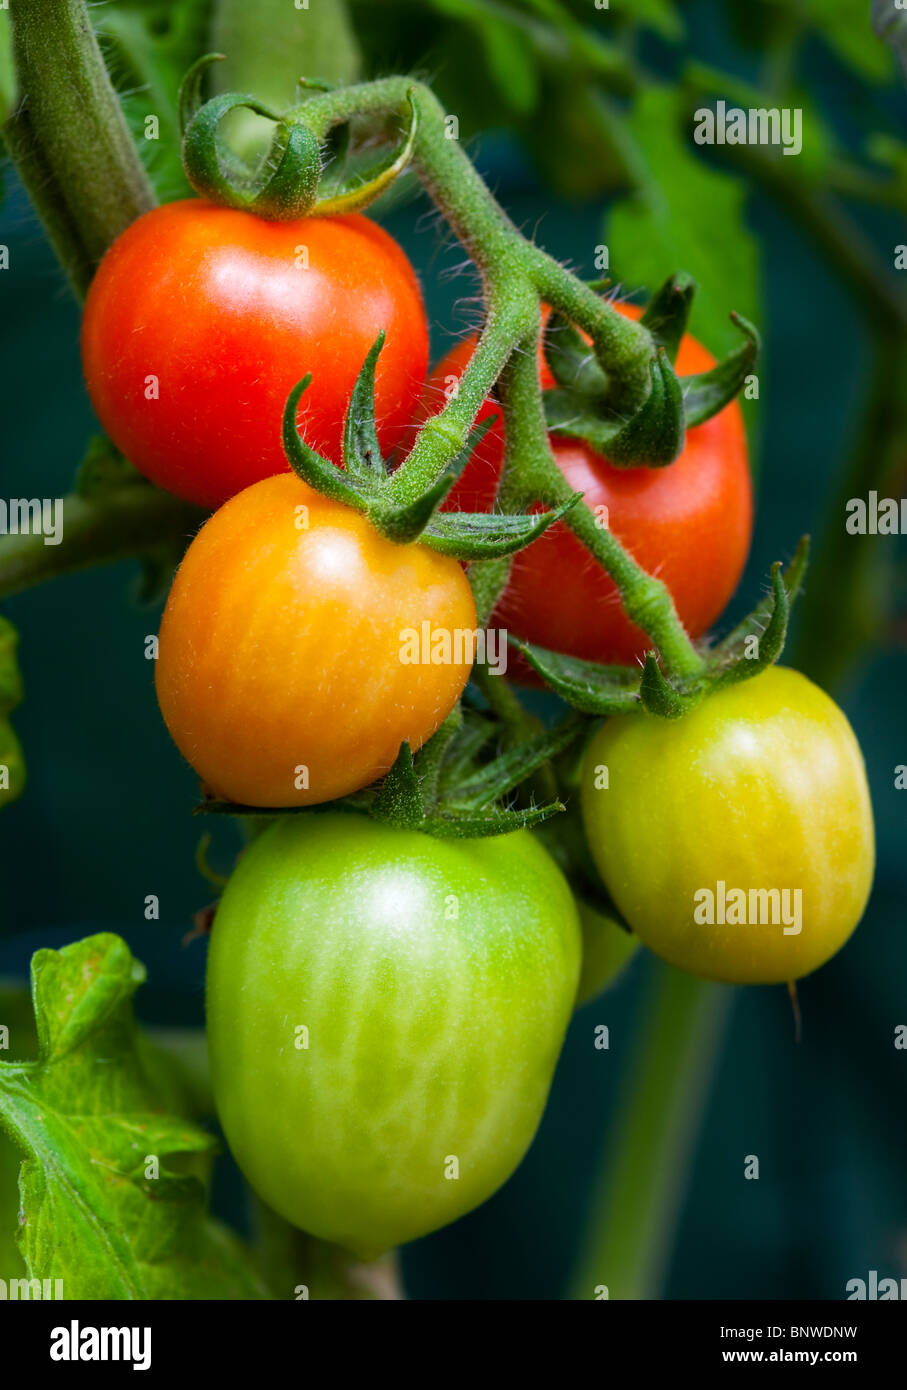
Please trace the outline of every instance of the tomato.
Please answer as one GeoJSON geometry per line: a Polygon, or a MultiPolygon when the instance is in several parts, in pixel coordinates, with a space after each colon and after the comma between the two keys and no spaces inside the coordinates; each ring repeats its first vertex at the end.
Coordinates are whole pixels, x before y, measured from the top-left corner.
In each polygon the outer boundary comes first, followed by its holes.
{"type": "MultiPolygon", "coordinates": [[[[663,580],[691,637],[700,636],[722,612],[737,584],[745,562],[752,531],[752,492],[742,414],[736,400],[707,422],[688,431],[684,451],[672,465],[658,469],[614,467],[583,442],[552,435],[552,449],[559,468],[575,491],[583,492],[586,505],[605,518],[612,531],[643,568],[663,580]]],[[[625,615],[614,583],[563,523],[556,523],[538,540],[515,556],[509,585],[492,622],[535,644],[587,660],[629,664],[641,658],[653,644],[625,615]]],[[[494,426],[445,503],[450,509],[487,511],[491,508],[503,457],[503,431],[494,426]]],[[[426,402],[435,411],[465,368],[476,346],[473,339],[459,344],[430,374],[426,402]]],[[[714,358],[688,334],[681,343],[676,365],[679,374],[695,374],[714,366],[714,358]]],[[[555,384],[543,361],[539,363],[544,388],[555,384]]],[[[638,307],[624,304],[616,306],[628,317],[639,318],[638,307]]],[[[500,408],[489,403],[482,409],[481,418],[500,408]]]]}
{"type": "Polygon", "coordinates": [[[640,947],[640,938],[626,930],[612,918],[597,910],[580,899],[577,903],[582,931],[583,946],[582,967],[576,1002],[577,1008],[595,998],[616,982],[631,958],[640,947]]]}
{"type": "Polygon", "coordinates": [[[311,490],[293,474],[265,479],[238,494],[208,520],[190,546],[175,577],[160,629],[156,684],[162,714],[177,745],[214,794],[246,805],[285,807],[323,802],[360,789],[387,771],[405,739],[416,749],[438,728],[457,701],[472,668],[466,634],[476,630],[476,612],[469,584],[458,562],[419,545],[396,545],[383,538],[364,516],[311,490]]]}
{"type": "Polygon", "coordinates": [[[252,1186],[279,1214],[303,1229],[368,1257],[449,1223],[487,1199],[518,1166],[538,1125],[574,1002],[580,961],[580,932],[570,890],[553,861],[527,831],[479,840],[443,840],[389,827],[355,813],[330,811],[281,818],[251,844],[228,883],[213,924],[207,980],[208,1041],[217,1110],[231,1150],[252,1186]]]}
{"type": "Polygon", "coordinates": [[[281,418],[290,389],[308,372],[314,377],[300,404],[298,422],[309,444],[340,464],[342,425],[350,393],[365,358],[382,328],[388,336],[376,372],[376,409],[381,447],[387,455],[399,444],[423,389],[428,349],[426,320],[416,276],[403,251],[385,231],[361,215],[269,222],[244,212],[189,199],[157,208],[136,220],[109,249],[88,292],[82,332],[83,363],[90,396],[104,429],[133,464],[157,484],[190,501],[213,508],[249,484],[288,469],[281,442],[281,418]]]}
{"type": "Polygon", "coordinates": [[[678,721],[642,713],[610,719],[595,735],[586,752],[582,797],[583,814],[592,855],[617,906],[644,943],[670,963],[709,979],[745,983],[791,982],[822,965],[845,943],[861,917],[870,891],[874,864],[873,820],[863,760],[847,718],[826,694],[794,670],[773,667],[751,680],[716,693],[678,721]]]}

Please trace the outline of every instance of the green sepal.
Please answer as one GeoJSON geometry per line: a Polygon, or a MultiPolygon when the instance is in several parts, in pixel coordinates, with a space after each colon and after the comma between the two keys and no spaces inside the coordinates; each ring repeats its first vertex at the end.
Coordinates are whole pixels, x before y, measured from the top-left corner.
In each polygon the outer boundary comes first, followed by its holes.
{"type": "Polygon", "coordinates": [[[662,467],[672,462],[682,450],[684,441],[684,416],[682,390],[664,348],[658,347],[651,369],[652,381],[650,393],[638,410],[627,419],[608,414],[607,407],[601,398],[586,397],[564,388],[546,391],[543,396],[548,427],[551,431],[584,441],[614,464],[621,467],[662,467]]]}
{"type": "Polygon", "coordinates": [[[369,814],[375,819],[401,828],[418,829],[425,819],[425,809],[422,792],[411,747],[408,742],[404,742],[401,746],[395,762],[383,781],[377,795],[369,808],[369,814]]]}
{"type": "Polygon", "coordinates": [[[209,54],[198,60],[189,71],[181,87],[178,104],[182,135],[181,155],[187,179],[198,194],[218,204],[244,210],[270,220],[288,220],[308,215],[316,204],[322,171],[320,142],[302,121],[289,119],[248,94],[223,93],[202,104],[200,99],[202,78],[207,67],[223,55],[209,54]],[[219,132],[220,123],[231,110],[246,108],[276,124],[270,150],[259,168],[253,168],[221,143],[219,132]]]}
{"type": "Polygon", "coordinates": [[[347,408],[344,425],[343,454],[345,468],[350,476],[370,484],[384,481],[386,476],[384,462],[377,436],[374,399],[376,365],[385,342],[385,334],[382,329],[368,353],[354,385],[347,408]]]}
{"type": "Polygon", "coordinates": [[[583,498],[581,493],[577,493],[561,506],[541,513],[438,513],[430,521],[420,536],[422,543],[435,550],[462,560],[481,560],[510,555],[534,541],[583,498]]]}
{"type": "Polygon", "coordinates": [[[691,710],[701,700],[704,689],[704,682],[700,682],[692,691],[686,693],[678,690],[667,679],[661,670],[655,652],[648,652],[646,656],[639,691],[641,702],[648,712],[664,718],[678,718],[691,710]]]}
{"type": "Polygon", "coordinates": [[[549,369],[560,386],[579,395],[600,399],[605,397],[608,384],[607,377],[596,358],[595,349],[563,314],[552,312],[546,324],[543,341],[544,356],[549,369]]]}
{"type": "Polygon", "coordinates": [[[462,779],[456,789],[456,806],[476,810],[491,805],[511,790],[530,777],[532,773],[575,741],[585,726],[585,721],[573,713],[555,726],[518,745],[503,753],[471,775],[462,779]]]}
{"type": "Polygon", "coordinates": [[[695,280],[685,272],[678,272],[664,283],[649,302],[640,321],[652,334],[655,339],[665,350],[672,365],[676,360],[680,344],[686,330],[693,299],[697,288],[695,280]]]}
{"type": "Polygon", "coordinates": [[[602,716],[633,712],[639,708],[640,672],[638,668],[601,664],[554,652],[511,637],[510,642],[549,687],[575,709],[587,714],[602,716]]]}
{"type": "Polygon", "coordinates": [[[400,499],[395,475],[382,456],[376,431],[374,393],[376,367],[386,336],[381,332],[367,355],[353,388],[345,417],[342,470],[311,447],[299,433],[297,418],[299,403],[313,376],[307,374],[291,391],[283,413],[282,434],[284,449],[291,467],[304,482],[318,492],[362,512],[385,537],[399,545],[419,540],[439,552],[463,560],[480,560],[509,555],[537,538],[581,498],[578,493],[559,507],[539,514],[441,513],[437,510],[464,470],[477,448],[498,417],[492,414],[474,425],[462,450],[431,485],[415,498],[400,499]]]}
{"type": "Polygon", "coordinates": [[[608,443],[608,461],[618,466],[632,467],[636,466],[659,467],[672,463],[683,450],[685,436],[683,394],[666,350],[660,346],[652,365],[652,388],[646,400],[608,443]]]}
{"type": "Polygon", "coordinates": [[[706,372],[681,379],[687,428],[701,424],[718,413],[737,396],[756,366],[761,346],[759,334],[751,322],[733,312],[730,317],[746,337],[740,349],[706,372]]]}
{"type": "Polygon", "coordinates": [[[786,639],[791,607],[800,590],[808,562],[809,538],[805,536],[800,540],[794,557],[785,571],[778,561],[771,568],[771,593],[714,650],[710,658],[711,689],[719,688],[751,678],[776,662],[782,654],[786,639]],[[753,657],[746,654],[747,643],[754,638],[758,640],[758,653],[753,657]]]}
{"type": "Polygon", "coordinates": [[[324,458],[303,439],[297,427],[297,411],[301,397],[312,381],[312,374],[307,374],[291,391],[284,410],[282,436],[285,454],[294,472],[313,489],[330,498],[360,510],[364,509],[365,501],[359,488],[349,480],[349,475],[324,458]]]}
{"type": "MultiPolygon", "coordinates": [[[[337,216],[363,210],[376,200],[405,170],[412,160],[418,129],[418,112],[412,91],[408,94],[409,112],[409,124],[399,147],[370,167],[357,167],[350,175],[332,178],[330,172],[322,178],[318,198],[312,210],[312,216],[337,216]]],[[[337,168],[342,168],[341,160],[337,160],[337,168]]]]}

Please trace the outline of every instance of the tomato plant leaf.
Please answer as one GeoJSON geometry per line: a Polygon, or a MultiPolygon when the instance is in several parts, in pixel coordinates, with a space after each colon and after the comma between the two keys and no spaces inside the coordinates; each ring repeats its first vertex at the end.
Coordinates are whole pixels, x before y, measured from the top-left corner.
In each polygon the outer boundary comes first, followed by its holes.
{"type": "Polygon", "coordinates": [[[608,242],[611,260],[629,285],[661,285],[667,268],[682,265],[700,285],[690,316],[693,331],[715,355],[737,348],[727,314],[732,307],[752,320],[758,320],[758,247],[744,220],[745,185],[731,176],[710,167],[694,155],[687,142],[690,125],[683,92],[658,85],[642,88],[624,132],[632,147],[638,180],[634,193],[618,202],[610,213],[608,242]]]}
{"type": "Polygon", "coordinates": [[[175,1091],[162,1062],[136,1027],[130,1000],[146,974],[120,937],[102,933],[56,951],[40,950],[32,959],[32,991],[39,1045],[38,1060],[0,1064],[0,1122],[25,1156],[20,1175],[20,1248],[30,1279],[62,1278],[65,1298],[118,1299],[210,1299],[267,1297],[238,1239],[206,1215],[206,1173],[214,1141],[210,1133],[171,1109],[175,1091]]]}

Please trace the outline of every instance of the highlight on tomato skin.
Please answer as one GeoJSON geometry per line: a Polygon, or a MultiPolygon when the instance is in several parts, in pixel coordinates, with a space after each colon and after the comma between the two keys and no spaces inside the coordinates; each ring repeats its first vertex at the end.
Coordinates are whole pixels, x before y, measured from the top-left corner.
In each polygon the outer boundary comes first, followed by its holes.
{"type": "Polygon", "coordinates": [[[82,327],[82,360],[90,397],[104,429],[128,459],[157,485],[189,501],[212,509],[252,482],[288,470],[280,436],[284,405],[293,386],[310,372],[313,379],[300,404],[298,423],[310,445],[339,464],[345,407],[362,364],[381,330],[387,336],[376,370],[376,407],[379,441],[386,455],[401,443],[419,401],[428,360],[427,324],[418,279],[404,252],[382,227],[360,214],[276,222],[193,198],[159,206],[133,222],[106,253],[88,291],[82,327]]]}
{"type": "Polygon", "coordinates": [[[864,913],[872,884],[875,859],[874,823],[865,767],[859,745],[843,712],[821,689],[793,669],[774,666],[754,678],[720,690],[679,720],[662,719],[644,712],[608,719],[591,738],[583,762],[582,809],[587,841],[600,874],[620,912],[644,944],[675,967],[707,979],[742,984],[793,982],[823,965],[846,943],[864,913]]]}
{"type": "Polygon", "coordinates": [[[452,644],[449,664],[411,662],[406,635],[429,629],[455,635],[476,630],[476,609],[469,583],[459,562],[418,544],[398,545],[383,538],[364,515],[316,493],[292,473],[264,479],[239,493],[209,518],[191,544],[174,579],[161,624],[155,682],[162,715],[176,744],[214,796],[243,805],[279,808],[318,804],[359,790],[390,770],[404,740],[416,751],[443,722],[459,698],[471,670],[465,647],[452,644]]]}
{"type": "MultiPolygon", "coordinates": [[[[703,635],[721,614],[739,582],[748,553],[753,527],[752,485],[742,411],[735,400],[711,420],[688,431],[683,455],[665,469],[615,468],[582,441],[552,435],[551,444],[556,462],[572,487],[646,571],[659,577],[668,587],[681,620],[691,637],[703,635]]],[[[520,638],[549,649],[601,663],[633,664],[644,656],[652,641],[625,615],[616,586],[562,521],[556,523],[540,538],[514,557],[509,584],[493,619],[520,638]]],[[[478,447],[475,456],[444,503],[447,509],[487,511],[492,508],[503,458],[504,432],[499,419],[478,447]]],[[[477,339],[467,339],[456,345],[431,372],[420,413],[437,410],[468,364],[477,339]]],[[[676,365],[679,374],[690,375],[712,368],[716,360],[688,333],[681,342],[676,365]]],[[[540,376],[544,389],[555,384],[540,354],[540,376]]],[[[627,316],[638,320],[641,310],[623,302],[615,306],[627,316]]],[[[479,413],[480,420],[501,410],[489,400],[479,413]]]]}

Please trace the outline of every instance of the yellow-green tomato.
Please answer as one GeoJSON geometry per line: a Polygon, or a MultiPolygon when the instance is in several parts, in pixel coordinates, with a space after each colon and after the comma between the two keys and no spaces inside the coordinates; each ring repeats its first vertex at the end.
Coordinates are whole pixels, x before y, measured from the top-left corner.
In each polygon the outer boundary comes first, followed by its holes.
{"type": "Polygon", "coordinates": [[[582,929],[583,949],[582,966],[576,1001],[577,1008],[593,999],[616,982],[624,968],[641,944],[638,936],[629,932],[612,917],[595,909],[579,898],[577,904],[582,929]]]}
{"type": "Polygon", "coordinates": [[[745,983],[792,982],[823,964],[845,943],[864,912],[874,868],[873,821],[864,765],[857,741],[844,714],[824,692],[794,670],[772,667],[759,676],[713,695],[680,720],[668,720],[644,713],[610,719],[593,737],[585,755],[582,796],[583,816],[591,852],[616,905],[645,944],[675,966],[709,979],[745,983]]]}
{"type": "Polygon", "coordinates": [[[221,899],[212,930],[207,988],[209,1050],[217,1109],[230,1149],[253,1187],[274,1210],[304,1230],[369,1257],[447,1224],[487,1199],[519,1165],[539,1122],[575,999],[580,963],[580,930],[572,895],[556,864],[528,832],[474,840],[443,840],[381,824],[356,813],[335,811],[281,817],[244,853],[221,899]]]}

